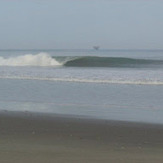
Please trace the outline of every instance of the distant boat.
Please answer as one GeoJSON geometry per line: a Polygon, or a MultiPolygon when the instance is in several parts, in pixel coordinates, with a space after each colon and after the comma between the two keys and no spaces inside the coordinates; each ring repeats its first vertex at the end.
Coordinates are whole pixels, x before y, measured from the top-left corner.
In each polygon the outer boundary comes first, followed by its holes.
{"type": "Polygon", "coordinates": [[[98,46],[94,46],[92,47],[96,50],[99,50],[100,47],[98,46]]]}

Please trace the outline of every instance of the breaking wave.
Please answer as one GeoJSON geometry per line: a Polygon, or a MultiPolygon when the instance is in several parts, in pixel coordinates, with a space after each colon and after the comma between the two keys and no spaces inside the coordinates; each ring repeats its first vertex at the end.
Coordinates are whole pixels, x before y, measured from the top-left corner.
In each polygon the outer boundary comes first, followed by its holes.
{"type": "Polygon", "coordinates": [[[45,53],[40,53],[36,55],[29,54],[15,57],[6,58],[2,57],[0,57],[0,66],[60,66],[61,64],[49,55],[45,53]]]}
{"type": "Polygon", "coordinates": [[[0,66],[41,66],[54,67],[58,66],[71,67],[109,67],[128,68],[146,68],[163,67],[163,60],[158,60],[138,59],[131,58],[115,57],[107,57],[87,56],[50,56],[49,54],[45,53],[41,53],[34,55],[30,54],[22,55],[23,56],[12,57],[8,58],[0,57],[0,66]]]}

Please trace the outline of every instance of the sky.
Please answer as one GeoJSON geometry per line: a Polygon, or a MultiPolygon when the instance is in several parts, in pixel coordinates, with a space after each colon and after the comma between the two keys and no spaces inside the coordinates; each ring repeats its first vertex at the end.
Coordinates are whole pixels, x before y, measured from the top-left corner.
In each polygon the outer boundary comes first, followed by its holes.
{"type": "Polygon", "coordinates": [[[0,49],[91,49],[93,46],[98,45],[104,49],[163,49],[163,0],[0,0],[0,49]]]}

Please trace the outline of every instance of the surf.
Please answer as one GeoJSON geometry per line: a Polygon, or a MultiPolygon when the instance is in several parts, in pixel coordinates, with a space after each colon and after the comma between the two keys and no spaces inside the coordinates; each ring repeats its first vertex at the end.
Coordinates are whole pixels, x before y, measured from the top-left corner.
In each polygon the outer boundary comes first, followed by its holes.
{"type": "Polygon", "coordinates": [[[6,58],[2,57],[0,57],[0,66],[51,66],[55,67],[56,66],[61,66],[62,64],[50,56],[49,54],[45,53],[40,53],[35,55],[31,54],[28,54],[20,56],[6,58]]]}
{"type": "Polygon", "coordinates": [[[6,58],[1,56],[0,59],[0,66],[28,66],[47,67],[60,67],[58,66],[65,67],[78,67],[82,68],[87,67],[96,67],[101,68],[99,67],[114,68],[159,68],[163,67],[163,60],[142,59],[131,58],[115,57],[110,57],[90,56],[51,56],[50,54],[46,53],[41,53],[37,54],[29,54],[13,57],[6,58]]]}

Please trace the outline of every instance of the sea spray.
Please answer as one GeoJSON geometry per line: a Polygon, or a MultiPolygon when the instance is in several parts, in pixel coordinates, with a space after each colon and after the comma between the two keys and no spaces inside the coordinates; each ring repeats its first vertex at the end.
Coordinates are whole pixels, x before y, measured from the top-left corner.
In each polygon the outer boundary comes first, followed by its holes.
{"type": "Polygon", "coordinates": [[[29,54],[27,54],[22,56],[12,57],[8,58],[0,57],[0,66],[61,66],[62,64],[50,56],[49,54],[45,53],[40,53],[35,55],[29,54]]]}

